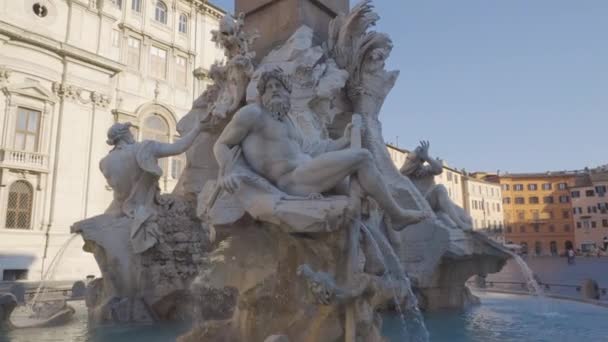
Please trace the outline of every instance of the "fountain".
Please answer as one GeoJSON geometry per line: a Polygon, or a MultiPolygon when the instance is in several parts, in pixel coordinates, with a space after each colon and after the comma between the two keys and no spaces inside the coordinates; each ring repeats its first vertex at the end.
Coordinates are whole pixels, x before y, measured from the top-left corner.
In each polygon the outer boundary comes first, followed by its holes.
{"type": "MultiPolygon", "coordinates": [[[[73,233],[61,246],[53,258],[34,293],[34,296],[23,306],[16,306],[11,310],[9,305],[8,314],[4,317],[6,326],[12,329],[17,329],[34,328],[61,325],[69,322],[75,312],[74,308],[67,304],[66,298],[62,296],[57,297],[49,294],[47,285],[48,281],[52,280],[56,271],[61,266],[61,261],[65,252],[69,246],[79,235],[73,233]]],[[[9,297],[4,297],[8,303],[12,303],[9,297]]]]}
{"type": "MultiPolygon", "coordinates": [[[[435,208],[410,178],[395,168],[385,147],[379,115],[383,103],[398,77],[398,72],[384,70],[393,45],[387,35],[370,30],[379,19],[368,0],[322,24],[305,16],[286,37],[262,36],[266,44],[256,43],[255,27],[247,26],[244,15],[224,18],[212,39],[225,50],[226,62],[214,64],[209,73],[214,82],[197,100],[178,124],[182,139],[170,145],[153,141],[134,142],[129,123],[118,122],[108,130],[108,142],[112,149],[99,165],[114,193],[114,200],[104,214],[75,223],[71,230],[84,238],[84,250],[93,253],[103,276],[88,284],[86,302],[89,326],[148,324],[193,320],[193,329],[179,338],[181,342],[208,340],[241,341],[384,341],[381,311],[399,311],[404,338],[424,342],[430,339],[420,310],[465,306],[477,301],[464,284],[471,275],[497,272],[508,257],[500,247],[467,230],[459,210],[451,207],[435,208]],[[158,159],[186,152],[188,164],[173,194],[161,194],[157,185],[162,173],[158,159]],[[274,49],[268,53],[268,42],[274,42],[274,49]]],[[[261,6],[255,14],[272,15],[273,6],[261,6]]],[[[340,6],[334,1],[324,5],[328,11],[340,6]]]]}

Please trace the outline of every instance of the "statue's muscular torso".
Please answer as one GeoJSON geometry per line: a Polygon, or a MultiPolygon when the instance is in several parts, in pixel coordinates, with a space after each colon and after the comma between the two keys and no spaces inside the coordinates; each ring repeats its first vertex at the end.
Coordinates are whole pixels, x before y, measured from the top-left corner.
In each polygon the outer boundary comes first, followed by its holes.
{"type": "Polygon", "coordinates": [[[258,105],[251,105],[242,109],[241,118],[248,127],[248,133],[241,143],[243,150],[243,154],[248,163],[256,172],[265,177],[280,187],[282,177],[287,175],[304,162],[311,160],[310,156],[302,151],[301,145],[295,128],[288,118],[284,117],[282,121],[273,118],[271,114],[267,112],[258,105]]]}

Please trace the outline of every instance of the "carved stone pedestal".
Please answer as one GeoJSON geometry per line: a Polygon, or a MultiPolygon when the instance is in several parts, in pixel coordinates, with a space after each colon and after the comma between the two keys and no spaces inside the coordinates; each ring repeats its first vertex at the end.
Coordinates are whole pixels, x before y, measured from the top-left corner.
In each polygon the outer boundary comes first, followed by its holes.
{"type": "Polygon", "coordinates": [[[260,38],[254,43],[254,49],[259,60],[271,50],[287,40],[300,26],[306,25],[313,29],[318,44],[326,40],[330,20],[340,13],[347,13],[349,9],[349,0],[235,0],[235,13],[245,13],[245,30],[249,32],[257,30],[260,34],[260,38]]]}

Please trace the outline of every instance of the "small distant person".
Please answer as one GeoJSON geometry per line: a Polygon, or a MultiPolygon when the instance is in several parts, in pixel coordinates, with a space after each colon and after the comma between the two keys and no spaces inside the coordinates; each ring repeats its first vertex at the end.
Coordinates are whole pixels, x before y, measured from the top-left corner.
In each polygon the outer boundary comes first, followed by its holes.
{"type": "Polygon", "coordinates": [[[574,263],[575,253],[573,249],[568,249],[567,252],[567,261],[569,265],[575,264],[574,263]]]}

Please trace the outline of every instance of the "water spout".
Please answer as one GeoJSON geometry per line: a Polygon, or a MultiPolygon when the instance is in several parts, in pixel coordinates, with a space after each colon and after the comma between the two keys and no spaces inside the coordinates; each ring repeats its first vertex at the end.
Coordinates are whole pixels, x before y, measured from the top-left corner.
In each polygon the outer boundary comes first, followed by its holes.
{"type": "Polygon", "coordinates": [[[417,299],[411,287],[411,283],[394,250],[383,234],[369,227],[363,222],[359,222],[362,230],[368,237],[376,253],[382,257],[381,260],[385,270],[385,274],[388,279],[393,295],[394,304],[399,314],[404,332],[404,336],[408,337],[409,341],[422,342],[429,342],[429,334],[424,322],[424,319],[418,306],[417,299]],[[403,311],[399,298],[394,285],[397,282],[405,285],[406,297],[409,303],[403,311]],[[408,321],[412,329],[408,330],[408,321]],[[389,268],[388,258],[390,262],[391,268],[389,268]],[[408,332],[412,330],[412,333],[408,332]]]}

